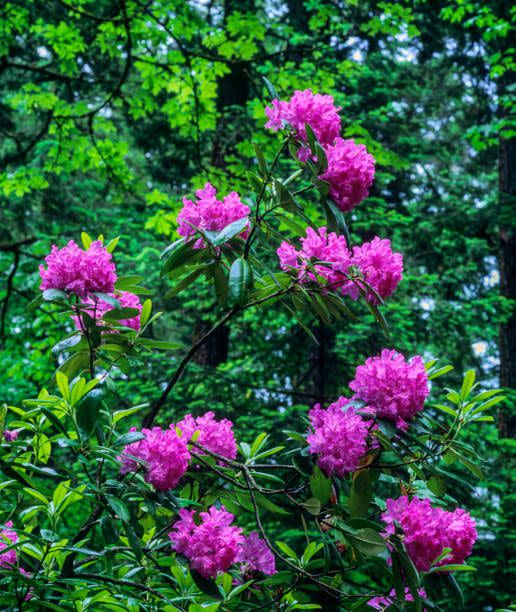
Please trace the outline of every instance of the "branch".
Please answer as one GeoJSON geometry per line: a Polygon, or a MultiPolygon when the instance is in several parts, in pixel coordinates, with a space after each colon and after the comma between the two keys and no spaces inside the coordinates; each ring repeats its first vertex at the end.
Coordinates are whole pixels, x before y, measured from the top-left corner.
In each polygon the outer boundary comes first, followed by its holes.
{"type": "Polygon", "coordinates": [[[167,399],[172,390],[181,377],[188,364],[198,351],[216,331],[230,319],[239,309],[236,306],[227,312],[213,327],[192,346],[183,358],[166,387],[162,394],[153,407],[143,420],[143,427],[148,428],[152,426],[155,418],[167,399]]]}

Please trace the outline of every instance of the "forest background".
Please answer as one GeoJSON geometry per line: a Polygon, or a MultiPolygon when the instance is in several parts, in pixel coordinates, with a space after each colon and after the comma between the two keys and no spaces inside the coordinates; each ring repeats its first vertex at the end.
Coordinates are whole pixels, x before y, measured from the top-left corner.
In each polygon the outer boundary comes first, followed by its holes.
{"type": "MultiPolygon", "coordinates": [[[[508,2],[473,0],[380,2],[365,0],[198,0],[12,0],[0,5],[0,401],[15,405],[46,384],[57,364],[51,348],[62,335],[62,324],[44,306],[29,315],[27,305],[38,292],[38,264],[54,242],[61,246],[84,231],[122,238],[116,257],[122,273],[144,275],[147,285],[160,288],[152,297],[156,309],[166,312],[151,329],[156,338],[190,343],[218,317],[209,288],[197,284],[180,297],[167,295],[168,286],[159,276],[159,253],[173,239],[182,198],[209,180],[223,192],[250,193],[243,179],[254,155],[251,137],[269,154],[275,142],[264,134],[265,76],[284,98],[305,87],[333,95],[341,110],[345,135],[365,144],[377,159],[376,183],[368,199],[352,213],[350,230],[362,240],[390,235],[395,249],[404,253],[406,272],[395,299],[384,308],[392,333],[388,339],[367,319],[316,327],[316,341],[308,337],[288,312],[249,311],[229,330],[223,327],[198,355],[187,380],[176,386],[162,419],[189,411],[221,410],[251,437],[274,423],[276,432],[289,428],[312,403],[333,401],[342,382],[351,378],[354,366],[386,345],[408,354],[439,356],[457,368],[448,375],[451,387],[471,367],[491,386],[505,386],[508,398],[492,423],[469,433],[470,441],[487,460],[473,488],[457,474],[454,495],[465,500],[477,520],[480,536],[471,561],[481,571],[461,577],[468,610],[488,610],[509,604],[515,499],[511,484],[514,450],[516,359],[515,159],[513,105],[514,48],[509,47],[515,13],[508,2]]],[[[125,373],[125,391],[116,398],[121,408],[156,399],[176,357],[159,355],[149,359],[143,368],[125,373]]]]}

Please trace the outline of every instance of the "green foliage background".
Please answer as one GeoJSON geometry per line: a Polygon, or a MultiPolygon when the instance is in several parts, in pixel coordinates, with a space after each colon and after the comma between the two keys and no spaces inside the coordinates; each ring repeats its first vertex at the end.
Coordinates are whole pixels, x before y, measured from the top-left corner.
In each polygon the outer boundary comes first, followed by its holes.
{"type": "MultiPolygon", "coordinates": [[[[403,2],[298,0],[227,0],[223,1],[134,0],[16,0],[2,3],[0,10],[0,338],[1,347],[0,400],[15,405],[47,384],[57,362],[50,350],[70,324],[41,308],[29,315],[25,307],[38,291],[38,265],[52,244],[79,238],[80,231],[122,237],[116,260],[124,274],[141,274],[156,291],[154,307],[166,312],[152,331],[157,338],[190,342],[218,315],[212,294],[200,281],[182,297],[165,298],[167,283],[159,278],[158,254],[173,238],[181,198],[209,180],[225,193],[231,189],[250,197],[250,185],[242,179],[253,163],[252,137],[269,155],[274,141],[263,134],[265,94],[262,77],[267,77],[284,98],[305,87],[333,95],[340,106],[345,134],[366,144],[377,159],[377,176],[371,196],[352,214],[350,228],[355,240],[390,236],[395,248],[405,254],[406,275],[395,299],[384,310],[392,331],[388,342],[368,318],[317,333],[318,345],[288,315],[263,311],[249,312],[207,347],[185,381],[176,387],[161,421],[192,411],[218,410],[236,422],[237,430],[249,437],[274,425],[277,431],[296,423],[309,404],[331,400],[345,388],[356,364],[386,345],[410,354],[438,355],[458,367],[448,382],[457,383],[463,370],[473,367],[494,386],[498,383],[498,326],[509,320],[515,304],[499,293],[498,235],[501,229],[513,231],[509,206],[498,196],[498,145],[515,137],[511,120],[511,14],[506,2],[412,0],[403,2]]],[[[515,518],[510,476],[513,442],[505,428],[487,425],[470,441],[487,460],[481,481],[472,489],[455,485],[479,521],[480,537],[473,561],[481,571],[464,578],[467,610],[486,610],[509,605],[511,526],[515,518]]],[[[119,373],[124,382],[113,391],[121,408],[157,398],[171,368],[171,357],[154,357],[138,372],[119,373]]]]}

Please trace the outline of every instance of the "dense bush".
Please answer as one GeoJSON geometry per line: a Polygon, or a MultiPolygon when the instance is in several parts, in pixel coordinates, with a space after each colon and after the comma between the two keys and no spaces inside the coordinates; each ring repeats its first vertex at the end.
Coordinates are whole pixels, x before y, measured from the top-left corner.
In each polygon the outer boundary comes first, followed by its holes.
{"type": "Polygon", "coordinates": [[[271,84],[266,84],[274,103],[266,110],[270,127],[282,133],[275,157],[269,161],[256,144],[256,161],[248,173],[248,198],[232,192],[221,198],[209,182],[185,203],[178,217],[180,237],[161,254],[160,274],[170,282],[169,298],[207,281],[220,308],[221,317],[189,346],[155,338],[152,331],[162,313],[154,313],[143,276],[120,274],[112,259],[119,240],[82,236],[82,247],[73,242],[53,248],[40,268],[41,294],[29,307],[33,309],[45,302],[69,332],[54,348],[59,367],[39,396],[3,409],[0,467],[9,480],[3,481],[3,536],[0,553],[2,604],[7,609],[251,610],[340,609],[435,609],[451,595],[461,597],[454,573],[474,569],[465,563],[477,537],[474,519],[456,504],[448,466],[457,461],[473,474],[479,474],[477,452],[464,440],[469,428],[493,419],[483,413],[501,400],[498,389],[479,391],[473,370],[467,372],[460,390],[435,388],[432,382],[453,368],[386,348],[357,366],[353,380],[341,382],[341,394],[333,403],[307,408],[294,429],[279,432],[273,418],[255,439],[235,435],[231,421],[211,411],[209,391],[197,415],[172,404],[173,423],[163,419],[177,381],[188,376],[193,357],[216,332],[251,309],[287,311],[310,337],[310,312],[326,323],[372,314],[390,343],[382,308],[402,280],[403,260],[384,236],[353,245],[344,216],[366,197],[374,176],[374,160],[363,145],[339,137],[340,119],[331,97],[297,91],[289,102],[279,100],[271,84]],[[125,389],[125,378],[157,351],[182,352],[155,403],[119,408],[125,389]],[[298,195],[303,193],[327,219],[325,228],[315,224],[298,195]],[[287,178],[277,174],[280,160],[292,171],[287,178]]]}

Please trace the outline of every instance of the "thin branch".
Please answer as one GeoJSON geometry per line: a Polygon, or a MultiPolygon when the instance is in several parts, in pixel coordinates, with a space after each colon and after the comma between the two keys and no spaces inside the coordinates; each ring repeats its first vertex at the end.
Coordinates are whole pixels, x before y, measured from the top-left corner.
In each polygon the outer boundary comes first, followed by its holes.
{"type": "Polygon", "coordinates": [[[183,374],[188,364],[198,351],[216,331],[228,321],[239,309],[236,306],[227,312],[214,326],[195,343],[192,346],[183,358],[161,395],[143,421],[143,427],[151,427],[158,413],[166,401],[170,393],[183,374]]]}

